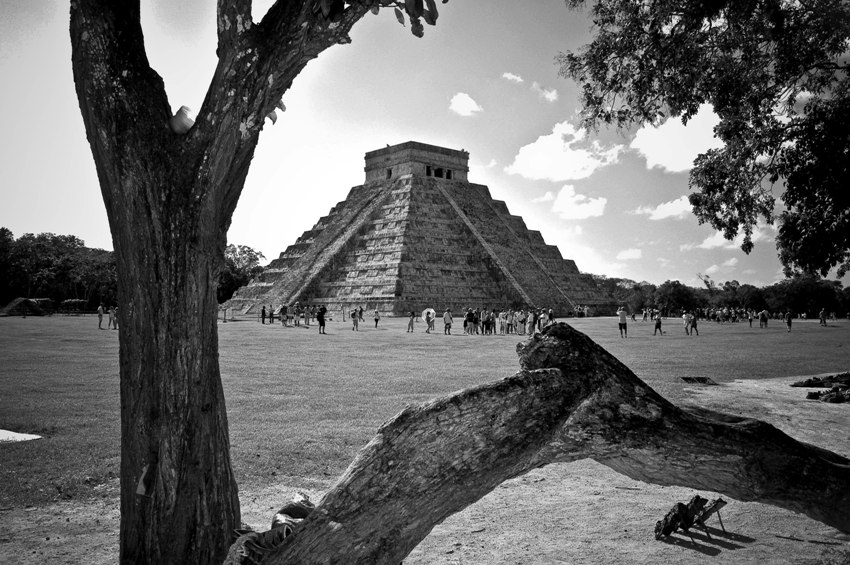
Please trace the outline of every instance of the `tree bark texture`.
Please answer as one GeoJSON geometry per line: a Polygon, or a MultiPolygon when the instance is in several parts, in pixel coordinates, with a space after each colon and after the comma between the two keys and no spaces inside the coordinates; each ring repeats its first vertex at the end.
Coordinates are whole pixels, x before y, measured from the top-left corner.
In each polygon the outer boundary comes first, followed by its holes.
{"type": "Polygon", "coordinates": [[[218,66],[193,128],[181,136],[167,126],[172,112],[161,78],[148,64],[144,47],[138,0],[123,2],[104,0],[72,0],[70,27],[74,81],[110,224],[117,263],[120,323],[121,435],[121,563],[219,563],[226,554],[232,531],[240,525],[239,499],[230,461],[227,418],[218,362],[216,280],[223,265],[227,231],[265,119],[305,65],[327,47],[347,40],[347,31],[368,9],[356,4],[328,19],[314,13],[312,0],[278,1],[261,24],[251,22],[251,0],[220,0],[218,8],[218,66]]]}
{"type": "Polygon", "coordinates": [[[850,532],[850,459],[795,440],[767,423],[701,410],[681,410],[665,400],[604,349],[566,324],[555,324],[517,346],[522,370],[510,378],[454,394],[418,407],[409,407],[379,428],[376,437],[362,449],[344,475],[296,530],[263,558],[262,563],[293,564],[398,564],[441,520],[475,502],[504,481],[550,463],[592,458],[634,479],[661,485],[676,485],[715,491],[741,500],[763,502],[802,513],[845,532],[850,532]]]}

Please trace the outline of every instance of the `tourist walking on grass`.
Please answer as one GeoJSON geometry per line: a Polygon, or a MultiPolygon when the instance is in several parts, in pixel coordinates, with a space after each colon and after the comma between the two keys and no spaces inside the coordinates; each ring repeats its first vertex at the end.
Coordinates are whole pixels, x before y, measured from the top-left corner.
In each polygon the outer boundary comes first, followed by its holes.
{"type": "Polygon", "coordinates": [[[416,315],[414,311],[411,311],[409,315],[408,327],[407,328],[407,333],[413,333],[414,329],[414,324],[416,315]]]}
{"type": "Polygon", "coordinates": [[[451,310],[447,308],[443,316],[444,326],[444,335],[451,335],[451,328],[453,320],[451,310]]]}
{"type": "Polygon", "coordinates": [[[619,333],[620,331],[621,338],[627,338],[627,313],[624,306],[620,306],[616,313],[618,317],[619,333]]]}
{"type": "Polygon", "coordinates": [[[261,323],[264,324],[265,324],[266,316],[266,309],[264,305],[261,310],[261,323]]]}
{"type": "Polygon", "coordinates": [[[426,324],[426,332],[424,333],[430,333],[432,321],[430,309],[429,311],[426,311],[426,320],[425,318],[426,324]]]}
{"type": "Polygon", "coordinates": [[[321,305],[318,310],[316,317],[319,325],[319,334],[326,334],[325,327],[325,317],[327,310],[325,306],[321,305]]]}
{"type": "Polygon", "coordinates": [[[359,331],[359,329],[358,329],[360,317],[358,316],[356,311],[354,311],[352,316],[351,317],[352,322],[353,326],[352,327],[352,331],[359,331]]]}
{"type": "Polygon", "coordinates": [[[785,325],[786,323],[787,332],[791,332],[793,314],[791,310],[789,309],[785,314],[785,325]]]}
{"type": "Polygon", "coordinates": [[[827,326],[825,309],[823,307],[820,311],[819,316],[819,325],[823,326],[827,326]]]}
{"type": "Polygon", "coordinates": [[[114,315],[114,306],[110,305],[108,309],[108,329],[111,329],[113,325],[114,315]]]}
{"type": "Polygon", "coordinates": [[[376,309],[374,313],[374,317],[375,327],[376,329],[378,327],[378,323],[380,319],[380,315],[378,310],[376,309]]]}
{"type": "Polygon", "coordinates": [[[697,327],[698,317],[696,310],[695,312],[691,313],[691,335],[695,335],[693,334],[699,335],[699,332],[697,327]]]}
{"type": "Polygon", "coordinates": [[[102,303],[100,303],[97,310],[98,320],[99,324],[98,325],[99,329],[103,330],[102,326],[102,322],[104,314],[104,307],[102,303]]]}
{"type": "Polygon", "coordinates": [[[686,335],[690,335],[690,326],[691,322],[689,318],[689,315],[687,311],[683,311],[682,317],[685,331],[686,335]]]}
{"type": "Polygon", "coordinates": [[[653,335],[655,336],[657,334],[664,336],[663,335],[661,316],[659,312],[655,317],[655,323],[653,335]]]}
{"type": "Polygon", "coordinates": [[[118,325],[119,319],[118,308],[116,305],[113,310],[113,328],[114,330],[118,330],[118,325]]]}

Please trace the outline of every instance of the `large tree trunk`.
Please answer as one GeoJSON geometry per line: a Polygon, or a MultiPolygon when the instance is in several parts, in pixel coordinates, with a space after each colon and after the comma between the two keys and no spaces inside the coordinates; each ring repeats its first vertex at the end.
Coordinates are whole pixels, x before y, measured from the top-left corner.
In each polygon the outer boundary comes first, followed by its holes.
{"type": "Polygon", "coordinates": [[[184,228],[152,238],[152,227],[145,217],[132,216],[123,232],[135,234],[132,249],[116,243],[119,270],[121,401],[121,561],[127,563],[208,563],[220,558],[232,529],[239,526],[239,500],[230,462],[226,412],[219,371],[216,308],[216,258],[201,251],[203,235],[175,217],[165,224],[184,228]]]}
{"type": "MultiPolygon", "coordinates": [[[[380,428],[375,438],[363,448],[339,482],[329,491],[293,535],[251,557],[263,563],[334,564],[398,564],[440,521],[480,499],[503,481],[550,463],[592,458],[632,478],[661,485],[679,485],[719,492],[739,500],[759,501],[799,512],[850,533],[850,459],[793,439],[767,423],[705,411],[684,411],[670,404],[600,346],[565,324],[556,324],[517,347],[523,371],[501,381],[464,391],[419,407],[409,407],[380,428]]],[[[239,547],[233,546],[230,563],[239,563],[239,547]]]]}
{"type": "Polygon", "coordinates": [[[266,117],[307,62],[331,45],[347,41],[348,30],[368,11],[364,5],[334,6],[333,14],[315,10],[315,0],[277,1],[259,26],[251,22],[251,0],[218,0],[218,65],[197,120],[188,133],[169,130],[171,110],[162,81],[146,60],[138,1],[72,0],[71,5],[72,62],[77,93],[110,224],[118,267],[120,330],[121,428],[121,563],[206,564],[223,560],[233,530],[240,526],[239,500],[230,462],[227,420],[218,362],[216,286],[223,263],[226,234],[266,117]]]}
{"type": "Polygon", "coordinates": [[[210,152],[203,144],[188,144],[168,128],[170,109],[159,77],[147,66],[138,19],[138,5],[92,1],[72,4],[72,32],[74,72],[81,109],[98,174],[110,224],[117,263],[120,344],[121,412],[121,518],[120,558],[123,563],[208,563],[222,558],[230,531],[240,523],[239,501],[230,462],[227,419],[217,357],[216,282],[225,244],[226,226],[212,189],[221,179],[207,173],[198,157],[210,152]]]}

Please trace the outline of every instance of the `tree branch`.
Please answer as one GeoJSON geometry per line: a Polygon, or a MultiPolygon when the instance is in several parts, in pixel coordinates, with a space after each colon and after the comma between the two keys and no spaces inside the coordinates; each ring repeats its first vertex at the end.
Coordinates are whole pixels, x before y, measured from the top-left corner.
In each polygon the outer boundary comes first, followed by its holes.
{"type": "Polygon", "coordinates": [[[518,347],[521,365],[527,370],[540,366],[557,367],[569,378],[586,378],[589,373],[597,388],[570,419],[571,424],[564,431],[571,437],[581,437],[585,443],[603,452],[592,458],[636,480],[665,485],[677,485],[716,491],[740,500],[766,503],[802,513],[845,532],[850,532],[850,513],[845,511],[850,501],[850,459],[795,440],[767,423],[699,409],[682,410],[672,405],[635,376],[629,369],[583,334],[564,324],[557,324],[518,347]]]}
{"type": "Polygon", "coordinates": [[[218,51],[232,48],[239,43],[239,36],[246,31],[250,30],[253,24],[252,15],[252,0],[218,0],[217,7],[217,17],[218,51]]]}
{"type": "Polygon", "coordinates": [[[228,224],[242,190],[250,162],[267,116],[273,111],[296,77],[308,62],[332,45],[347,41],[348,30],[367,12],[366,6],[356,3],[328,19],[313,11],[314,0],[277,0],[258,25],[253,25],[250,14],[251,0],[241,0],[233,5],[222,0],[219,4],[219,62],[196,123],[194,141],[208,152],[205,157],[206,168],[200,172],[208,181],[199,185],[204,191],[198,198],[209,197],[209,213],[217,215],[220,226],[228,224]]]}
{"type": "Polygon", "coordinates": [[[338,483],[325,495],[311,515],[262,559],[261,563],[398,563],[440,522],[486,495],[503,481],[550,463],[592,458],[631,478],[661,485],[678,485],[715,491],[742,500],[759,501],[803,513],[843,531],[850,532],[850,459],[794,440],[767,423],[703,410],[682,410],[672,405],[640,380],[629,369],[586,336],[564,324],[556,324],[517,347],[523,370],[504,380],[463,391],[415,408],[409,407],[379,429],[374,439],[362,449],[338,483]]]}
{"type": "MultiPolygon", "coordinates": [[[[169,161],[171,155],[182,150],[179,140],[167,127],[171,112],[162,79],[150,66],[146,56],[140,21],[139,2],[112,2],[108,0],[76,0],[71,3],[70,28],[74,82],[88,141],[91,148],[117,254],[133,247],[133,241],[139,234],[133,232],[134,219],[147,215],[161,202],[179,202],[190,191],[187,185],[177,182],[163,182],[166,175],[162,164],[169,161]]],[[[152,225],[147,234],[158,240],[157,247],[165,245],[152,225]]]]}

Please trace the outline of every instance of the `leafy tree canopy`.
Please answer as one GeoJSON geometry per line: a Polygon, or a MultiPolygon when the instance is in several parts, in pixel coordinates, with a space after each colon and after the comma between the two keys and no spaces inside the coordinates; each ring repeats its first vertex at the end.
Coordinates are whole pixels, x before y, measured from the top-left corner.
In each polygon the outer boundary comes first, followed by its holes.
{"type": "Polygon", "coordinates": [[[217,294],[217,299],[220,304],[230,299],[238,288],[247,284],[255,277],[263,271],[259,261],[266,259],[263,254],[248,246],[228,244],[225,250],[225,265],[219,276],[217,294]]]}
{"type": "MultiPolygon", "coordinates": [[[[589,128],[609,123],[621,128],[644,123],[657,123],[669,117],[680,117],[685,124],[703,103],[710,103],[721,120],[714,133],[725,145],[698,156],[690,175],[690,202],[700,223],[708,223],[730,239],[743,232],[742,250],[751,252],[753,231],[759,219],[778,224],[777,248],[787,275],[800,272],[825,276],[836,266],[840,277],[850,270],[850,144],[850,4],[844,0],[645,0],[595,0],[590,8],[595,28],[594,39],[578,53],[562,53],[558,58],[562,74],[581,83],[584,121],[589,128]]],[[[567,4],[576,9],[587,3],[582,0],[567,0],[567,4]]]]}
{"type": "Polygon", "coordinates": [[[113,301],[117,292],[114,252],[86,247],[84,242],[76,236],[47,233],[34,234],[26,233],[16,239],[10,230],[0,227],[0,304],[4,304],[16,297],[49,298],[57,303],[69,299],[84,300],[90,309],[98,301],[113,301]]]}

